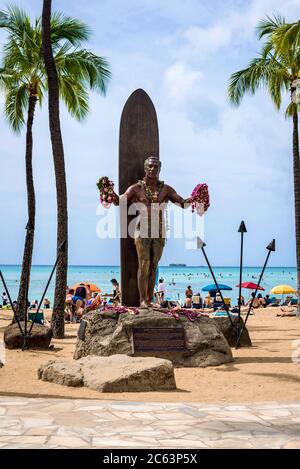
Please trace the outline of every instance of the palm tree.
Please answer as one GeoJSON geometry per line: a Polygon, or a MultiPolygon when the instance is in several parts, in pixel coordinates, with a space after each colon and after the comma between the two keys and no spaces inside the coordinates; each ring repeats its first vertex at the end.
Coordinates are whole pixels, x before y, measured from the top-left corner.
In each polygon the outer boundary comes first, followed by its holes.
{"type": "Polygon", "coordinates": [[[294,183],[295,216],[296,252],[297,274],[297,284],[298,296],[300,292],[300,170],[299,147],[298,120],[299,104],[293,99],[296,81],[300,76],[300,30],[299,23],[286,24],[284,18],[275,15],[273,18],[267,17],[259,22],[257,29],[259,35],[259,39],[265,39],[262,49],[258,57],[252,60],[247,68],[236,72],[231,75],[228,91],[229,99],[234,105],[239,106],[243,97],[247,93],[254,94],[260,86],[264,86],[267,90],[277,110],[281,109],[282,97],[285,93],[290,93],[291,98],[285,112],[286,117],[292,118],[293,122],[293,161],[294,183]]]}
{"type": "MultiPolygon", "coordinates": [[[[36,19],[34,24],[30,24],[30,19],[20,8],[12,7],[6,12],[0,11],[0,27],[4,27],[8,32],[8,39],[4,46],[2,64],[0,71],[0,82],[5,92],[5,110],[6,116],[14,132],[19,132],[25,123],[25,115],[27,111],[26,155],[26,166],[28,220],[24,251],[20,286],[18,298],[18,314],[25,314],[26,304],[32,259],[35,219],[35,198],[32,167],[32,152],[33,148],[32,131],[35,108],[38,101],[41,106],[44,95],[48,88],[48,81],[43,57],[42,44],[42,29],[41,18],[36,19]]],[[[85,119],[89,111],[87,87],[105,94],[110,74],[106,60],[85,49],[80,48],[81,43],[88,39],[90,33],[88,27],[78,20],[57,13],[52,16],[51,23],[51,41],[58,75],[59,91],[59,97],[64,101],[70,114],[79,120],[85,119]]],[[[66,194],[59,194],[57,199],[66,198],[66,194]]],[[[63,220],[59,217],[59,226],[63,220]]],[[[64,285],[63,294],[66,294],[64,285]]],[[[54,336],[56,331],[54,327],[54,336]]]]}
{"type": "Polygon", "coordinates": [[[59,107],[59,84],[57,70],[54,59],[51,41],[51,1],[44,0],[43,4],[42,21],[42,39],[44,59],[48,79],[49,109],[49,122],[56,178],[57,200],[57,247],[66,242],[63,252],[57,252],[58,262],[56,270],[57,274],[56,280],[55,301],[52,318],[52,327],[55,332],[55,337],[64,337],[64,330],[63,309],[65,301],[65,290],[67,282],[67,272],[68,258],[67,254],[68,224],[67,195],[67,191],[63,144],[60,124],[59,107]]]}

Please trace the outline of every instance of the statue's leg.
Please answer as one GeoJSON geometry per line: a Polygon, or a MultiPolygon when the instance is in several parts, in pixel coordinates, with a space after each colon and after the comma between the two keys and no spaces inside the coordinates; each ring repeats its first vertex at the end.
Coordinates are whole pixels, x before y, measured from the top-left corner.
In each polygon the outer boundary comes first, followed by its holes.
{"type": "Polygon", "coordinates": [[[138,271],[138,286],[140,298],[140,306],[147,306],[147,291],[148,277],[150,265],[150,259],[151,239],[139,237],[135,239],[135,243],[137,252],[139,266],[138,271]]]}
{"type": "Polygon", "coordinates": [[[149,271],[147,290],[147,300],[149,304],[153,301],[155,282],[156,272],[159,261],[162,255],[165,243],[165,238],[153,238],[151,245],[151,253],[149,271]]]}

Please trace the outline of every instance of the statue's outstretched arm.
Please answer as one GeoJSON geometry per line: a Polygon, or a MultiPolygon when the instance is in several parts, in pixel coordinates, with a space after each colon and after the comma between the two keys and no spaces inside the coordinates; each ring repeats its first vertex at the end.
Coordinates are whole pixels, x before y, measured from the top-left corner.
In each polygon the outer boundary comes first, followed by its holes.
{"type": "Polygon", "coordinates": [[[135,191],[135,187],[134,186],[130,186],[125,192],[124,194],[120,195],[119,195],[114,192],[113,197],[113,204],[117,206],[121,205],[120,204],[120,198],[123,201],[127,200],[127,204],[131,202],[132,202],[134,195],[135,191]]]}
{"type": "Polygon", "coordinates": [[[187,208],[190,206],[191,202],[190,198],[183,199],[174,189],[170,187],[169,194],[169,200],[173,203],[180,205],[183,208],[187,208]]]}

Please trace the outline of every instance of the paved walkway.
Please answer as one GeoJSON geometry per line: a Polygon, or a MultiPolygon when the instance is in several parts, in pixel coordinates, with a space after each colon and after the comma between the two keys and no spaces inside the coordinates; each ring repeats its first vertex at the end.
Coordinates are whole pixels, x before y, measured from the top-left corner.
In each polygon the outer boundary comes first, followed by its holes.
{"type": "Polygon", "coordinates": [[[300,448],[300,402],[272,402],[245,404],[200,404],[192,403],[182,404],[119,402],[113,401],[30,398],[0,397],[0,448],[146,448],[300,448]]]}

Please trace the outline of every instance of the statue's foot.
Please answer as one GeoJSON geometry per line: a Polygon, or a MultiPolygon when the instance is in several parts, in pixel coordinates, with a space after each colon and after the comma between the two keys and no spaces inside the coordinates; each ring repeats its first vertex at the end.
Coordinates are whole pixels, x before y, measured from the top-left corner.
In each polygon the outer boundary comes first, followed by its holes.
{"type": "Polygon", "coordinates": [[[161,305],[160,305],[157,303],[150,302],[148,303],[149,307],[154,308],[162,309],[160,308],[162,308],[161,305]]]}

